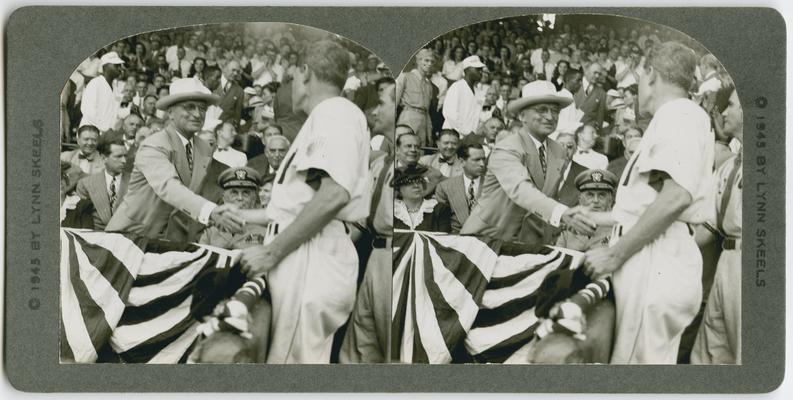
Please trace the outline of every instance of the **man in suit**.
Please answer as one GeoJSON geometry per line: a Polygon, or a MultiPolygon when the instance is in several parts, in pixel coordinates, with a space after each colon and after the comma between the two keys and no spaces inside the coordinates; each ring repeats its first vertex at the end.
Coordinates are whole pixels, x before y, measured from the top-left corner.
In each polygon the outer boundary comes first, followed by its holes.
{"type": "Polygon", "coordinates": [[[578,95],[582,100],[579,107],[584,114],[581,120],[582,124],[586,125],[588,124],[594,126],[599,133],[602,128],[606,110],[606,92],[603,88],[603,81],[605,77],[602,70],[602,66],[598,62],[593,62],[587,67],[583,83],[578,95]]]}
{"type": "Polygon", "coordinates": [[[104,135],[109,141],[121,140],[127,151],[125,171],[130,174],[134,166],[134,161],[137,150],[136,135],[138,131],[143,125],[143,121],[141,117],[136,114],[131,114],[123,119],[121,129],[113,131],[111,131],[104,135]]]}
{"type": "Polygon", "coordinates": [[[527,243],[546,243],[547,225],[557,227],[565,225],[584,233],[592,233],[596,225],[577,208],[569,208],[555,200],[566,158],[565,150],[557,143],[546,137],[555,130],[560,109],[568,105],[573,99],[558,95],[554,85],[547,81],[534,81],[524,86],[522,97],[510,103],[508,111],[514,114],[522,124],[520,131],[497,142],[488,159],[488,169],[482,185],[482,194],[471,214],[461,230],[461,234],[476,234],[507,240],[519,239],[527,243]],[[525,229],[521,229],[523,218],[529,212],[530,220],[525,229]]]}
{"type": "Polygon", "coordinates": [[[227,63],[223,69],[219,85],[215,93],[221,98],[216,106],[221,108],[222,112],[218,119],[225,121],[232,121],[236,127],[240,126],[241,117],[244,99],[244,95],[242,87],[238,84],[241,74],[241,69],[238,61],[232,60],[227,63]]]}
{"type": "Polygon", "coordinates": [[[467,219],[471,210],[476,203],[481,194],[481,181],[486,169],[485,154],[482,144],[468,144],[460,146],[457,152],[458,157],[463,161],[463,174],[442,181],[436,188],[436,200],[449,204],[452,211],[451,222],[451,232],[457,234],[467,219]]]}
{"type": "Polygon", "coordinates": [[[439,134],[438,143],[438,152],[435,154],[422,156],[419,160],[419,164],[439,170],[443,176],[447,178],[461,175],[463,172],[463,161],[457,155],[457,151],[459,147],[460,139],[459,133],[451,129],[442,129],[439,134]]]}
{"type": "Polygon", "coordinates": [[[93,206],[92,216],[93,222],[93,229],[103,230],[120,204],[127,190],[129,175],[124,173],[127,151],[124,142],[120,138],[100,141],[97,150],[104,161],[104,171],[98,172],[83,178],[77,183],[76,192],[81,199],[91,200],[93,206]]]}
{"type": "Polygon", "coordinates": [[[60,158],[61,162],[67,162],[79,169],[85,174],[92,174],[101,171],[104,167],[104,163],[96,149],[100,133],[96,126],[89,124],[83,124],[78,128],[77,139],[78,149],[68,151],[61,153],[60,158]]]}
{"type": "Polygon", "coordinates": [[[264,153],[249,160],[247,166],[255,170],[264,177],[265,176],[275,174],[283,161],[285,156],[291,145],[290,141],[285,136],[279,135],[272,135],[264,139],[265,148],[264,153]]]}
{"type": "MultiPolygon", "coordinates": [[[[169,123],[165,129],[152,135],[142,142],[136,156],[127,194],[106,227],[106,231],[123,231],[156,238],[162,236],[168,227],[170,219],[182,214],[204,225],[211,223],[222,226],[231,231],[240,231],[243,222],[227,204],[219,206],[197,194],[201,191],[209,164],[212,159],[213,148],[199,138],[194,137],[203,125],[207,105],[217,102],[218,98],[196,80],[187,78],[175,80],[171,85],[169,94],[158,101],[158,108],[168,111],[169,123]]],[[[176,240],[193,240],[198,239],[168,232],[165,239],[176,240]]]]}
{"type": "MultiPolygon", "coordinates": [[[[395,156],[396,160],[396,168],[401,169],[405,169],[411,166],[416,166],[419,162],[420,138],[408,127],[404,125],[397,125],[396,150],[395,156]]],[[[433,195],[437,184],[445,178],[440,171],[429,166],[425,176],[427,183],[424,195],[427,197],[433,195]]]]}
{"type": "Polygon", "coordinates": [[[575,135],[568,133],[560,133],[557,138],[556,142],[563,146],[566,152],[567,163],[562,174],[562,181],[557,198],[559,202],[569,207],[572,207],[578,204],[579,192],[575,183],[576,177],[587,169],[587,168],[573,161],[572,158],[576,150],[576,144],[575,135]]]}
{"type": "Polygon", "coordinates": [[[477,144],[482,145],[486,157],[489,156],[491,149],[495,144],[495,140],[499,132],[504,128],[504,124],[502,120],[496,117],[491,117],[482,124],[480,129],[480,133],[476,133],[465,137],[462,141],[462,145],[471,144],[477,144]]]}

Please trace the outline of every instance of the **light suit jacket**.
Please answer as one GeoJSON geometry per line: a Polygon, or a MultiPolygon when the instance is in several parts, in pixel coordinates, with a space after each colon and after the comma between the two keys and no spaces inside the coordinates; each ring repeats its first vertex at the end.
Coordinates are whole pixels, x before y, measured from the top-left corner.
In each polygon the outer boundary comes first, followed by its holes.
{"type": "Polygon", "coordinates": [[[137,152],[126,195],[107,226],[105,231],[124,231],[155,238],[160,237],[165,230],[171,217],[181,212],[188,216],[193,220],[197,220],[201,210],[208,201],[196,193],[200,192],[205,180],[207,169],[212,159],[213,147],[198,137],[193,138],[194,167],[191,175],[185,149],[174,127],[170,125],[163,130],[153,134],[142,142],[137,152]]]}
{"type": "MultiPolygon", "coordinates": [[[[438,201],[449,204],[452,211],[451,224],[451,233],[458,234],[468,218],[470,213],[468,206],[468,194],[466,190],[463,175],[459,175],[440,182],[436,188],[435,194],[438,201]]],[[[476,199],[480,199],[483,187],[482,183],[483,177],[480,177],[477,193],[475,193],[476,199]]]]}
{"type": "Polygon", "coordinates": [[[548,230],[548,223],[554,209],[559,203],[555,200],[565,162],[565,152],[561,145],[550,139],[546,139],[546,149],[547,172],[543,175],[537,148],[527,134],[522,132],[504,138],[495,145],[489,157],[487,170],[482,186],[480,198],[461,230],[460,234],[471,234],[488,236],[504,240],[518,240],[528,243],[538,243],[543,242],[548,230]],[[520,230],[526,213],[530,214],[529,223],[520,230]]]}
{"type": "Polygon", "coordinates": [[[104,171],[87,176],[79,181],[76,188],[76,192],[81,198],[90,200],[95,208],[92,215],[95,230],[103,230],[110,220],[113,214],[122,202],[125,194],[127,190],[129,175],[122,173],[118,178],[119,185],[116,203],[111,210],[110,197],[107,188],[107,184],[104,171]]]}

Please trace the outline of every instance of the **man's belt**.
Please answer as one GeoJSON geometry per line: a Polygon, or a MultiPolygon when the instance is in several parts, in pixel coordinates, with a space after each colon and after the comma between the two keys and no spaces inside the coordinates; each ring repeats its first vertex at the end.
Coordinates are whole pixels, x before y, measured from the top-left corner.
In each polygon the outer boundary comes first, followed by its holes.
{"type": "Polygon", "coordinates": [[[391,247],[392,242],[392,238],[390,237],[378,237],[380,236],[373,238],[372,244],[373,248],[382,249],[391,247]]]}
{"type": "Polygon", "coordinates": [[[722,244],[722,248],[725,250],[740,250],[741,244],[741,238],[735,238],[727,237],[729,238],[724,238],[722,244]]]}

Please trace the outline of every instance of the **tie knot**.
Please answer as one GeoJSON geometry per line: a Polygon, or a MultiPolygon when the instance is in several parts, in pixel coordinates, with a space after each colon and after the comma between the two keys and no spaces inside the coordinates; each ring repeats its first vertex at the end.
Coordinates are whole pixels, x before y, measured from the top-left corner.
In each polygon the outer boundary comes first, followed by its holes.
{"type": "Polygon", "coordinates": [[[585,154],[589,153],[589,150],[579,150],[578,153],[581,154],[585,154]]]}

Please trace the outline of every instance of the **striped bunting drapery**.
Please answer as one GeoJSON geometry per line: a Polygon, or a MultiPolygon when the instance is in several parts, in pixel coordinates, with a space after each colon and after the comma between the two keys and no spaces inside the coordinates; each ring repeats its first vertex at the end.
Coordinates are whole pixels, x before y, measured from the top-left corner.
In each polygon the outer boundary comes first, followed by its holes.
{"type": "Polygon", "coordinates": [[[491,362],[496,363],[506,362],[528,344],[539,324],[535,313],[538,291],[543,280],[550,272],[564,268],[575,269],[580,264],[582,253],[560,248],[509,243],[470,236],[462,236],[437,233],[395,230],[393,243],[392,352],[395,361],[409,363],[491,362]]]}
{"type": "Polygon", "coordinates": [[[197,322],[190,307],[195,307],[193,289],[201,278],[214,269],[231,267],[235,253],[210,246],[164,242],[123,234],[62,228],[60,233],[61,245],[60,275],[61,289],[61,361],[87,363],[96,362],[109,347],[122,361],[141,363],[176,363],[184,360],[197,335],[195,328],[197,322]]]}

